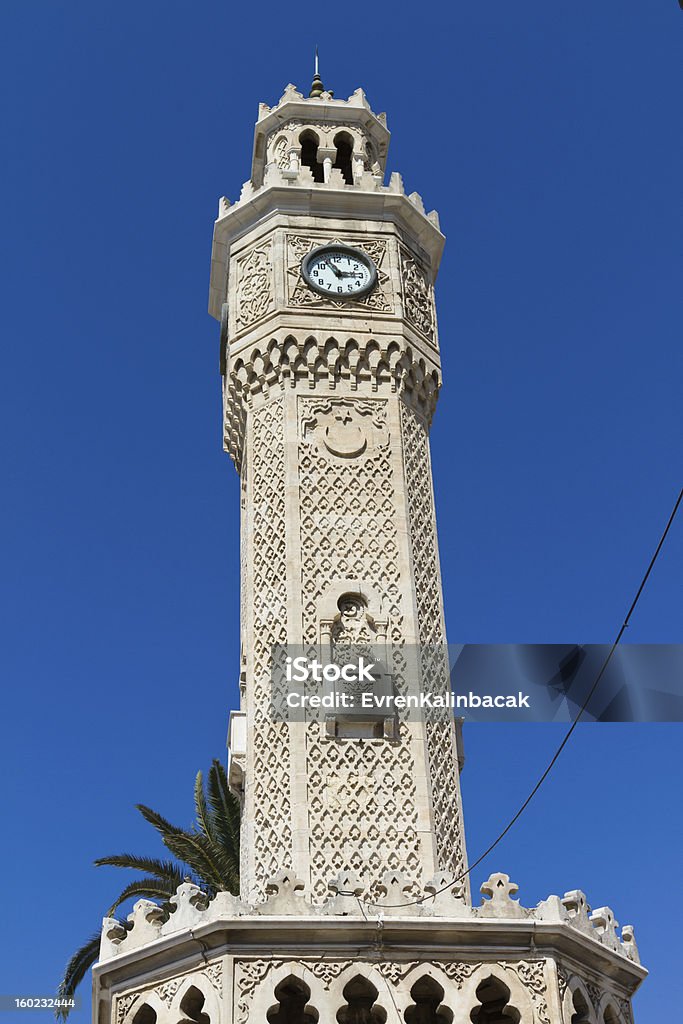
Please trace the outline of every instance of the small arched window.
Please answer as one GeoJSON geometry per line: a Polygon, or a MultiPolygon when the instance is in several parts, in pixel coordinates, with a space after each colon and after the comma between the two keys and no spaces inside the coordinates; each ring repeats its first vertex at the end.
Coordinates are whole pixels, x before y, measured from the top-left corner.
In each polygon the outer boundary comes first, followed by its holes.
{"type": "Polygon", "coordinates": [[[301,162],[303,166],[307,167],[311,170],[315,182],[319,183],[323,183],[324,179],[324,173],[322,164],[318,161],[318,152],[319,140],[315,133],[310,130],[306,130],[301,135],[299,139],[301,146],[301,162]]]}
{"type": "Polygon", "coordinates": [[[335,136],[334,141],[336,148],[336,159],[333,166],[341,171],[346,184],[353,184],[352,162],[353,144],[353,140],[349,134],[345,132],[341,132],[335,136]]]}

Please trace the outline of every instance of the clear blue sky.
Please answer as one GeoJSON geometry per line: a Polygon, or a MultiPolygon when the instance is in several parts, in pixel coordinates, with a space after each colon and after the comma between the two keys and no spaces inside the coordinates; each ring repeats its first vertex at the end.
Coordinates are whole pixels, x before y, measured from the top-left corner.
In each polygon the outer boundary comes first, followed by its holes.
{"type": "MultiPolygon", "coordinates": [[[[247,176],[257,103],[277,101],[287,81],[309,85],[314,42],[320,43],[323,80],[342,97],[362,84],[376,110],[386,110],[393,136],[388,163],[438,211],[448,240],[437,291],[445,383],[432,434],[448,629],[452,642],[605,642],[614,636],[681,484],[681,41],[683,14],[675,0],[578,3],[459,1],[404,9],[383,5],[47,2],[24,1],[3,7],[3,402],[2,604],[3,920],[2,992],[51,992],[69,955],[93,929],[126,875],[90,866],[94,857],[123,850],[158,852],[154,834],[132,808],[144,801],[182,824],[191,821],[193,773],[224,752],[227,710],[236,704],[238,669],[238,480],[221,447],[217,325],[206,313],[212,223],[221,193],[235,199],[247,176]]],[[[493,869],[511,873],[526,905],[578,886],[635,930],[651,975],[635,1002],[639,1022],[668,1018],[681,1001],[672,980],[680,975],[681,725],[580,727],[537,802],[474,878],[475,889],[493,869]]],[[[480,726],[467,730],[464,793],[470,855],[476,856],[526,793],[559,738],[552,726],[480,726]]],[[[642,642],[682,642],[683,518],[679,519],[635,616],[628,638],[642,642]]]]}

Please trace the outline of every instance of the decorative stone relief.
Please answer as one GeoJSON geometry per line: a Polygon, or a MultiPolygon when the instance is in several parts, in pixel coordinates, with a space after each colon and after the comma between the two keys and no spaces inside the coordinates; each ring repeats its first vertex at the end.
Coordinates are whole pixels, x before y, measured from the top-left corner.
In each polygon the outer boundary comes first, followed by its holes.
{"type": "Polygon", "coordinates": [[[365,307],[379,313],[393,313],[393,305],[388,267],[388,243],[385,239],[315,238],[298,235],[287,235],[287,259],[288,301],[290,305],[317,308],[325,308],[334,307],[339,309],[352,310],[365,307]],[[324,244],[331,244],[337,242],[355,247],[368,255],[377,266],[377,283],[375,288],[366,295],[358,298],[336,301],[313,292],[306,284],[301,275],[301,261],[312,249],[324,244]]]}
{"type": "MultiPolygon", "coordinates": [[[[564,1004],[566,994],[571,985],[573,979],[578,979],[583,989],[588,996],[597,1018],[605,991],[597,984],[566,968],[562,964],[558,964],[557,969],[560,1004],[564,1004]]],[[[633,1020],[632,1010],[630,1001],[621,997],[613,996],[612,999],[618,1007],[626,1024],[632,1024],[633,1020]]]]}
{"type": "MultiPolygon", "coordinates": [[[[401,402],[400,407],[406,495],[408,503],[412,567],[417,603],[419,639],[423,649],[421,670],[423,679],[428,675],[431,691],[446,693],[450,686],[444,651],[446,637],[441,604],[441,588],[427,425],[423,418],[413,409],[401,402]]],[[[434,820],[440,869],[460,876],[464,867],[464,840],[457,786],[458,770],[453,723],[449,716],[428,715],[426,719],[427,742],[434,820]]]]}
{"type": "Polygon", "coordinates": [[[153,994],[170,1009],[177,994],[186,981],[191,978],[193,982],[201,983],[201,979],[206,979],[220,997],[222,993],[223,969],[220,960],[201,968],[186,972],[179,976],[165,980],[157,985],[148,985],[139,991],[118,995],[115,999],[115,1010],[114,1019],[117,1024],[122,1024],[135,1004],[153,994]]]}
{"type": "Polygon", "coordinates": [[[129,1011],[135,1003],[140,997],[140,992],[128,993],[116,997],[116,1004],[115,1017],[117,1024],[122,1024],[129,1011]]]}
{"type": "Polygon", "coordinates": [[[280,169],[287,169],[289,166],[289,158],[288,153],[289,147],[289,143],[286,137],[282,136],[276,140],[276,142],[273,148],[273,162],[275,162],[280,169]]]}
{"type": "Polygon", "coordinates": [[[250,1010],[253,994],[257,986],[268,974],[272,970],[277,969],[283,961],[270,959],[254,959],[256,960],[235,961],[235,1024],[247,1024],[250,1018],[250,1010]]]}
{"type": "MultiPolygon", "coordinates": [[[[366,580],[382,594],[389,623],[388,638],[398,648],[403,641],[403,614],[400,598],[400,573],[395,520],[395,490],[384,400],[359,400],[353,417],[372,425],[375,439],[358,457],[336,458],[320,441],[319,427],[310,427],[329,406],[319,400],[299,398],[300,546],[302,551],[303,623],[304,644],[319,644],[319,608],[323,596],[339,578],[366,580]]],[[[368,888],[376,884],[385,870],[402,870],[418,893],[421,865],[416,803],[414,758],[409,731],[403,726],[397,745],[378,739],[340,745],[325,738],[323,723],[311,722],[307,730],[307,766],[312,896],[318,902],[326,897],[329,879],[341,870],[354,870],[368,888]],[[330,816],[330,806],[343,805],[345,814],[330,816]]],[[[400,686],[400,665],[394,664],[395,675],[400,686]]],[[[351,399],[341,404],[342,409],[355,405],[351,399]]]]}
{"type": "Polygon", "coordinates": [[[405,249],[401,247],[401,277],[403,289],[404,312],[407,320],[430,341],[434,341],[435,331],[435,322],[433,288],[429,283],[425,273],[420,267],[415,258],[405,249]]]}
{"type": "Polygon", "coordinates": [[[291,821],[289,736],[287,723],[274,720],[270,713],[271,689],[272,645],[287,643],[287,563],[285,537],[285,470],[283,400],[279,397],[253,413],[253,474],[250,514],[253,520],[249,570],[241,585],[251,588],[253,623],[253,796],[252,812],[254,823],[253,855],[255,859],[253,876],[246,879],[264,893],[267,880],[281,869],[290,869],[292,844],[291,821]]]}
{"type": "Polygon", "coordinates": [[[272,273],[272,239],[254,247],[245,254],[235,258],[233,273],[236,279],[235,299],[236,305],[235,313],[237,330],[240,331],[254,324],[274,308],[273,280],[272,273]]]}
{"type": "Polygon", "coordinates": [[[536,960],[534,961],[521,961],[515,964],[511,964],[506,962],[501,964],[504,968],[517,974],[522,984],[530,991],[539,1024],[551,1024],[547,1002],[547,986],[545,974],[545,960],[536,960]]]}
{"type": "Polygon", "coordinates": [[[353,459],[368,456],[378,448],[387,447],[389,435],[386,425],[386,408],[376,402],[336,398],[326,398],[310,405],[308,418],[301,422],[304,439],[313,440],[321,453],[336,459],[353,459]]]}

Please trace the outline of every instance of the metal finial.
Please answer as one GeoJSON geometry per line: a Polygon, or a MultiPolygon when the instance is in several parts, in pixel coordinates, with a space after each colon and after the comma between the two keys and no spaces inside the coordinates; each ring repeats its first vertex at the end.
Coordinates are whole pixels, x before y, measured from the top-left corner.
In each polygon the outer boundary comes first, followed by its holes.
{"type": "Polygon", "coordinates": [[[324,86],[319,74],[319,61],[318,48],[316,44],[315,50],[314,69],[314,76],[310,92],[309,93],[309,98],[319,98],[324,91],[324,86]]]}

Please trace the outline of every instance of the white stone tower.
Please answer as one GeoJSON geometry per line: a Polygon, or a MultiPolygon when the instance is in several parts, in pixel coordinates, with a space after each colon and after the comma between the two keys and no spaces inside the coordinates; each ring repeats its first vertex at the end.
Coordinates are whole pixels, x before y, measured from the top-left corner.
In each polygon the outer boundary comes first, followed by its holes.
{"type": "Polygon", "coordinates": [[[460,799],[458,738],[453,720],[401,721],[385,718],[282,721],[270,712],[273,646],[285,643],[334,651],[352,643],[387,644],[398,691],[408,670],[401,652],[422,644],[431,652],[446,643],[428,438],[441,380],[433,289],[444,242],[435,213],[426,214],[418,193],[406,195],[398,173],[383,184],[389,135],[384,115],[374,115],[361,89],[346,100],[334,99],[316,75],[309,98],[289,85],[277,106],[258,109],[251,175],[236,205],[221,199],[212,252],[210,311],[220,321],[225,442],[241,478],[241,705],[230,720],[229,780],[243,803],[241,898],[220,894],[210,903],[194,885],[181,886],[170,917],[149,901],[138,901],[126,927],[108,918],[104,923],[100,963],[94,969],[94,1024],[269,1024],[399,1024],[632,1024],[630,997],[643,977],[631,928],[618,929],[610,908],[591,910],[578,889],[528,909],[512,898],[517,888],[503,873],[490,876],[478,907],[470,900],[460,799]]]}

